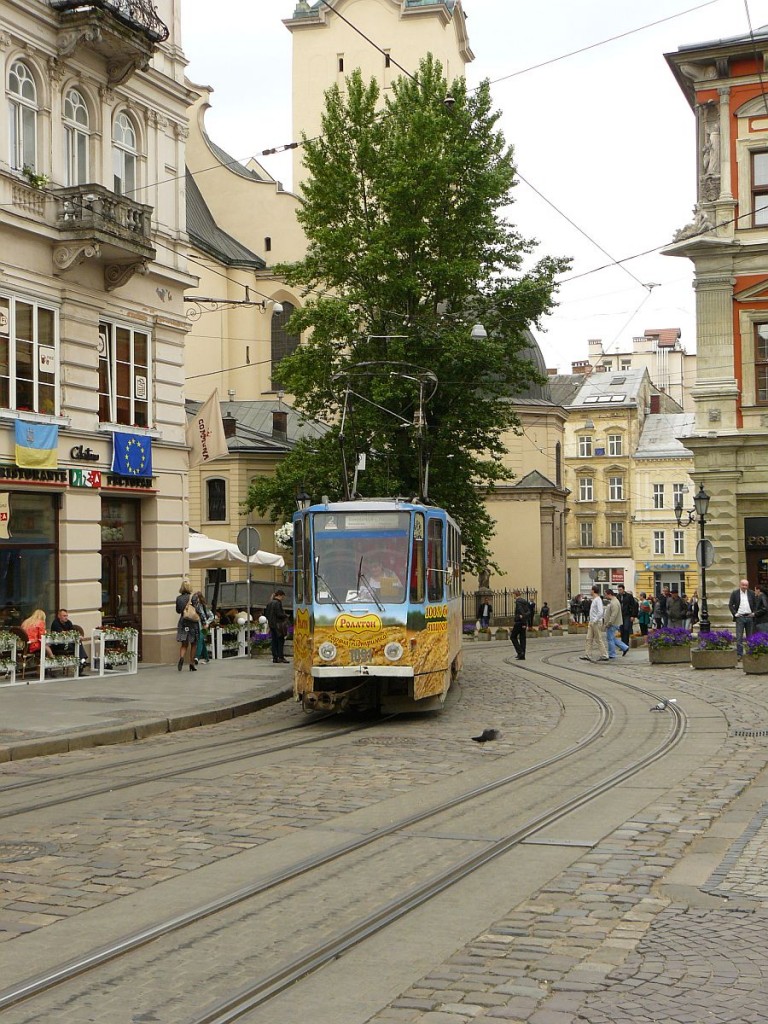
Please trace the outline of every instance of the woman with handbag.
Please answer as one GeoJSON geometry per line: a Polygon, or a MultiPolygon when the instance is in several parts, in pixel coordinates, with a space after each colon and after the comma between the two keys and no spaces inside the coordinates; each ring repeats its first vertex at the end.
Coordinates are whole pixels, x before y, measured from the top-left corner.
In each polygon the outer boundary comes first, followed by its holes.
{"type": "Polygon", "coordinates": [[[182,584],[176,600],[176,610],[180,617],[178,622],[176,639],[180,646],[180,655],[177,665],[178,671],[182,670],[186,653],[188,652],[189,666],[190,671],[196,671],[195,660],[201,620],[200,608],[197,596],[192,594],[190,583],[185,580],[182,584]]]}

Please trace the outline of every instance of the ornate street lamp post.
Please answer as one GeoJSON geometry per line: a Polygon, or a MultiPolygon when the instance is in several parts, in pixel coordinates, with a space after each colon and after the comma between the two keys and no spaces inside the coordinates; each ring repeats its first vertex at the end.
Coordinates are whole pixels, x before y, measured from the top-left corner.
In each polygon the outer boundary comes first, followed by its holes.
{"type": "Polygon", "coordinates": [[[676,505],[674,511],[678,525],[686,526],[698,520],[700,535],[700,539],[697,548],[697,561],[700,567],[701,585],[700,618],[700,633],[709,633],[711,629],[708,612],[706,581],[706,566],[711,563],[711,545],[708,541],[705,534],[706,519],[710,498],[701,482],[698,493],[694,496],[694,510],[686,510],[687,518],[687,523],[681,522],[684,511],[681,502],[676,505]]]}

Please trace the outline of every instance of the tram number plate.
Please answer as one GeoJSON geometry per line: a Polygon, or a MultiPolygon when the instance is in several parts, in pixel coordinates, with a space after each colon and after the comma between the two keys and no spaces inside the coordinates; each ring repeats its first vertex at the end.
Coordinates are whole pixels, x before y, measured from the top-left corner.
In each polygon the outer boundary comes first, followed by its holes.
{"type": "Polygon", "coordinates": [[[372,659],[372,653],[371,649],[352,649],[350,653],[351,661],[354,664],[359,664],[370,663],[372,659]]]}

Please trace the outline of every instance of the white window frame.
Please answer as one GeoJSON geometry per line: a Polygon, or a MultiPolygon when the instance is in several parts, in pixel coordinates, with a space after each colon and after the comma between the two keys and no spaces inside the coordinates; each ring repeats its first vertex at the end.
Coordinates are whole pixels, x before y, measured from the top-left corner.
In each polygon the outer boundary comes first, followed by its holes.
{"type": "Polygon", "coordinates": [[[685,552],[685,534],[683,529],[675,529],[673,532],[673,554],[677,556],[684,556],[685,552]]]}
{"type": "Polygon", "coordinates": [[[64,140],[66,171],[66,182],[69,187],[89,182],[90,144],[90,113],[83,94],[77,88],[70,88],[64,97],[63,114],[64,140]]]}
{"type": "Polygon", "coordinates": [[[662,530],[653,531],[653,547],[654,555],[665,555],[665,531],[662,530]]]}
{"type": "Polygon", "coordinates": [[[625,542],[624,537],[624,521],[613,521],[609,523],[609,546],[614,547],[623,547],[625,542]]]}
{"type": "Polygon", "coordinates": [[[609,501],[624,501],[624,476],[611,476],[608,481],[609,487],[609,501]]]}
{"type": "Polygon", "coordinates": [[[32,400],[31,408],[25,403],[23,408],[36,413],[55,416],[59,415],[61,397],[59,364],[60,340],[59,311],[57,307],[24,296],[0,292],[0,343],[7,341],[8,360],[5,373],[0,373],[0,378],[8,378],[8,404],[0,403],[0,407],[18,410],[18,397],[26,378],[19,378],[17,362],[18,345],[31,344],[32,400]],[[17,338],[17,311],[20,304],[32,307],[32,338],[28,340],[17,338]],[[42,343],[39,337],[39,323],[41,310],[52,316],[53,338],[42,343]],[[42,408],[41,398],[46,398],[46,391],[41,392],[41,387],[53,389],[53,408],[42,408]],[[43,373],[54,376],[52,382],[41,379],[43,373]],[[44,364],[52,363],[52,369],[44,369],[44,364]]]}
{"type": "Polygon", "coordinates": [[[608,456],[623,457],[623,435],[619,433],[607,434],[608,450],[608,456]]]}
{"type": "Polygon", "coordinates": [[[653,489],[653,509],[664,509],[665,506],[664,501],[664,497],[665,487],[664,483],[655,483],[652,485],[653,489]]]}
{"type": "Polygon", "coordinates": [[[112,136],[113,158],[113,187],[116,194],[123,195],[133,199],[139,187],[139,163],[138,136],[136,128],[130,116],[123,110],[116,115],[113,124],[112,136]]]}
{"type": "Polygon", "coordinates": [[[594,501],[594,478],[590,477],[579,477],[579,501],[594,501]]]}
{"type": "Polygon", "coordinates": [[[593,440],[591,435],[583,435],[578,437],[578,442],[579,458],[585,458],[592,457],[593,451],[592,442],[593,440]]]}
{"type": "Polygon", "coordinates": [[[107,395],[108,419],[99,422],[150,428],[153,424],[153,382],[152,377],[153,355],[152,333],[149,326],[114,320],[102,319],[99,324],[99,343],[98,347],[100,375],[99,384],[100,407],[102,395],[107,395]],[[129,331],[129,373],[131,384],[131,395],[117,395],[118,363],[124,362],[117,359],[117,348],[116,333],[119,329],[129,331]],[[136,334],[147,336],[147,357],[146,374],[137,372],[135,352],[136,334]],[[119,398],[129,399],[129,420],[119,418],[119,398]],[[142,410],[142,403],[146,403],[146,423],[137,423],[136,413],[142,410]],[[107,391],[103,391],[101,385],[101,371],[103,362],[105,363],[107,391]],[[142,392],[147,398],[141,398],[142,392]]]}
{"type": "Polygon", "coordinates": [[[672,496],[673,508],[679,505],[684,508],[685,500],[685,484],[674,483],[672,486],[673,490],[672,496]]]}
{"type": "Polygon", "coordinates": [[[594,536],[593,523],[589,521],[579,523],[579,543],[581,547],[594,547],[594,536]]]}
{"type": "Polygon", "coordinates": [[[39,109],[37,83],[28,65],[24,61],[18,60],[12,63],[8,74],[7,89],[9,112],[9,160],[11,168],[18,171],[28,168],[32,171],[37,171],[38,129],[38,113],[39,109]]]}

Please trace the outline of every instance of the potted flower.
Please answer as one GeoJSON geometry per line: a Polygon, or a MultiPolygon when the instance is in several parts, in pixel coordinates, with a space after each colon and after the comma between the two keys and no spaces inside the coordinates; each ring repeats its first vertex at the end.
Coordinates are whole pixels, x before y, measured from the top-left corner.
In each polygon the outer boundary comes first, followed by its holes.
{"type": "Polygon", "coordinates": [[[706,633],[699,633],[695,647],[691,651],[691,662],[694,668],[698,669],[719,668],[735,668],[737,664],[737,655],[734,636],[728,629],[706,633]]]}
{"type": "Polygon", "coordinates": [[[758,632],[744,640],[744,655],[742,661],[742,666],[745,673],[752,674],[768,674],[768,633],[758,632]]]}
{"type": "Polygon", "coordinates": [[[291,550],[293,546],[293,536],[294,534],[292,522],[287,522],[275,529],[274,535],[276,546],[284,550],[291,550]]]}
{"type": "Polygon", "coordinates": [[[690,661],[690,654],[693,637],[691,631],[683,628],[662,627],[661,629],[649,631],[647,644],[650,664],[663,664],[686,663],[690,661]]]}

